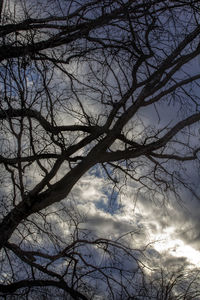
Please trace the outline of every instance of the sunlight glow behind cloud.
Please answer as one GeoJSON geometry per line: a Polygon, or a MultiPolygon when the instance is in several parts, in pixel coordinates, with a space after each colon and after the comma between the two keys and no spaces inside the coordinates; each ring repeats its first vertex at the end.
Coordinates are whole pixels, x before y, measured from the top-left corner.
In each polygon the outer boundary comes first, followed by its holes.
{"type": "Polygon", "coordinates": [[[161,233],[155,234],[151,234],[151,239],[155,241],[154,245],[154,249],[160,253],[162,255],[171,255],[178,258],[184,257],[187,259],[188,263],[193,265],[196,267],[200,267],[200,251],[195,250],[192,246],[186,244],[180,239],[174,239],[173,234],[175,230],[176,229],[172,227],[168,227],[161,233]]]}

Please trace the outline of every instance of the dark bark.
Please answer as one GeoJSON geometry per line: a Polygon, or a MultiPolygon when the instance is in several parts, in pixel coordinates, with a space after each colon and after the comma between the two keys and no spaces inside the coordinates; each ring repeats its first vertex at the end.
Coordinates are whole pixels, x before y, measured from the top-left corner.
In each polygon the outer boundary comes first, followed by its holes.
{"type": "Polygon", "coordinates": [[[23,280],[21,281],[6,285],[0,284],[0,293],[7,294],[11,294],[18,290],[26,288],[35,287],[40,287],[38,288],[45,287],[56,287],[65,291],[74,299],[76,300],[80,299],[87,300],[88,298],[81,293],[73,289],[68,287],[65,282],[60,281],[46,280],[23,280]]]}

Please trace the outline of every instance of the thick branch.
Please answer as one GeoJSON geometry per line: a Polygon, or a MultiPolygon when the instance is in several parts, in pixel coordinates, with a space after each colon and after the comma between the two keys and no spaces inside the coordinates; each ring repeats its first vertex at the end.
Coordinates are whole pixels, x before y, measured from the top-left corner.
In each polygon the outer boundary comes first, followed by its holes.
{"type": "Polygon", "coordinates": [[[197,155],[197,154],[200,150],[200,148],[197,148],[193,153],[193,155],[183,156],[172,154],[163,154],[163,153],[161,154],[153,152],[151,152],[150,156],[162,159],[166,159],[180,161],[184,161],[182,162],[187,161],[194,160],[198,158],[197,155]]]}
{"type": "Polygon", "coordinates": [[[28,216],[64,199],[69,193],[78,180],[94,165],[97,163],[98,157],[95,151],[91,151],[91,153],[81,162],[68,173],[60,180],[54,184],[47,190],[37,195],[38,187],[34,188],[21,203],[16,206],[3,220],[0,225],[0,248],[5,245],[8,240],[20,222],[28,216]]]}
{"type": "MultiPolygon", "coordinates": [[[[66,26],[66,29],[60,32],[49,39],[22,46],[18,46],[4,45],[0,47],[0,61],[10,58],[18,57],[26,55],[34,56],[34,54],[40,51],[51,48],[52,49],[61,45],[69,43],[75,41],[80,38],[81,39],[87,37],[90,32],[102,26],[107,25],[112,21],[117,20],[123,19],[127,9],[131,6],[133,0],[129,0],[127,3],[120,7],[113,10],[112,12],[103,14],[95,19],[90,20],[74,26],[66,26]]],[[[134,9],[138,9],[143,6],[141,4],[135,6],[134,9]]],[[[32,21],[28,21],[29,25],[32,24],[32,21]]],[[[22,29],[24,25],[25,27],[24,23],[21,23],[22,29]]]]}
{"type": "Polygon", "coordinates": [[[199,121],[200,121],[200,113],[197,113],[183,120],[178,123],[167,133],[161,138],[155,142],[153,142],[147,145],[142,145],[139,147],[133,150],[118,151],[110,153],[106,153],[102,155],[100,162],[116,161],[118,160],[134,158],[138,157],[142,155],[151,155],[152,151],[159,149],[166,145],[171,139],[173,137],[185,127],[193,124],[199,121]]]}
{"type": "Polygon", "coordinates": [[[81,293],[67,286],[67,284],[63,281],[43,280],[23,280],[10,284],[6,285],[0,284],[0,292],[4,294],[11,294],[15,292],[16,290],[24,288],[37,287],[46,287],[50,286],[59,288],[65,291],[74,299],[80,299],[87,300],[87,297],[85,296],[81,293]]]}
{"type": "Polygon", "coordinates": [[[94,126],[74,125],[70,125],[54,126],[49,123],[41,114],[41,113],[35,110],[31,109],[23,108],[25,109],[9,109],[1,111],[0,112],[0,119],[5,119],[21,117],[27,117],[36,119],[45,130],[54,134],[58,134],[59,132],[74,131],[81,131],[94,134],[100,131],[100,127],[98,126],[94,126]]]}

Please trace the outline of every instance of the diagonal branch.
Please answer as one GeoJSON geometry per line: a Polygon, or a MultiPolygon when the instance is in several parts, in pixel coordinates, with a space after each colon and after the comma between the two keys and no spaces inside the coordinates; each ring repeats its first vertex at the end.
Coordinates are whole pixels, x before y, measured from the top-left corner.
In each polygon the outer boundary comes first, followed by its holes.
{"type": "Polygon", "coordinates": [[[26,117],[33,118],[38,121],[43,128],[48,132],[50,132],[54,134],[57,134],[64,131],[81,131],[94,134],[100,131],[100,127],[98,126],[94,126],[74,125],[69,125],[55,126],[51,125],[41,113],[36,110],[25,108],[21,108],[23,109],[9,109],[1,111],[0,112],[0,119],[5,120],[5,119],[21,117],[26,117]]]}
{"type": "Polygon", "coordinates": [[[88,298],[81,293],[77,291],[72,288],[68,287],[68,286],[64,281],[44,280],[22,280],[17,282],[6,285],[2,284],[0,284],[0,292],[4,294],[11,294],[18,290],[19,289],[23,288],[40,287],[49,287],[47,286],[55,287],[59,288],[67,292],[72,298],[72,299],[79,300],[77,299],[87,300],[88,298]]]}
{"type": "Polygon", "coordinates": [[[155,142],[146,145],[142,145],[139,147],[133,150],[129,150],[112,152],[111,153],[105,152],[100,158],[99,162],[103,162],[118,161],[118,160],[134,158],[144,155],[151,154],[152,152],[153,151],[163,147],[164,146],[170,141],[172,137],[173,137],[184,128],[184,127],[189,126],[199,121],[200,121],[200,113],[197,113],[183,120],[178,123],[161,138],[155,142]]]}

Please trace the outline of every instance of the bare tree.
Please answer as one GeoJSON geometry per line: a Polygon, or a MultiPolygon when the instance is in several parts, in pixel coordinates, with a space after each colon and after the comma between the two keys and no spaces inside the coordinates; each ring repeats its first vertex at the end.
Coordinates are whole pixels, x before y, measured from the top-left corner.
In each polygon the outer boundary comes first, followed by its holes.
{"type": "Polygon", "coordinates": [[[183,266],[179,266],[170,266],[170,269],[165,266],[164,270],[163,268],[157,269],[153,272],[149,274],[145,278],[143,285],[137,294],[136,299],[152,299],[165,300],[194,299],[198,299],[200,295],[199,288],[198,289],[199,281],[199,270],[195,269],[192,270],[186,266],[182,265],[183,266]]]}
{"type": "Polygon", "coordinates": [[[117,1],[103,0],[102,1],[72,1],[37,1],[38,6],[28,1],[5,1],[1,16],[0,39],[0,74],[1,94],[0,111],[1,133],[1,211],[2,215],[0,236],[2,272],[9,266],[12,274],[9,278],[5,277],[0,287],[2,294],[13,294],[23,290],[25,294],[34,291],[34,287],[45,287],[52,286],[69,294],[72,299],[87,299],[94,289],[94,283],[90,282],[103,281],[103,289],[108,291],[111,299],[117,299],[117,285],[121,287],[126,298],[133,294],[133,290],[126,287],[128,282],[137,273],[121,266],[123,255],[132,260],[135,267],[142,276],[142,265],[130,245],[108,239],[96,238],[76,226],[77,218],[73,218],[68,208],[61,208],[62,203],[68,204],[72,189],[76,188],[78,181],[90,170],[97,166],[112,184],[114,190],[119,190],[130,178],[134,183],[138,192],[151,200],[164,202],[171,194],[179,199],[181,189],[188,189],[196,198],[198,196],[184,168],[194,162],[194,166],[199,166],[198,123],[200,119],[198,88],[200,75],[198,69],[192,68],[191,64],[198,61],[200,50],[199,38],[200,30],[198,1],[131,1],[117,1]],[[54,223],[49,216],[54,214],[64,222],[68,215],[75,226],[68,242],[52,229],[54,223]],[[113,261],[113,266],[104,264],[102,268],[93,261],[96,247],[110,256],[109,263],[113,261]],[[50,254],[43,245],[38,251],[37,244],[38,236],[46,236],[52,244],[50,254]],[[19,260],[25,265],[26,277],[20,280],[18,275],[19,260]],[[81,237],[76,235],[80,231],[81,237]]]}

